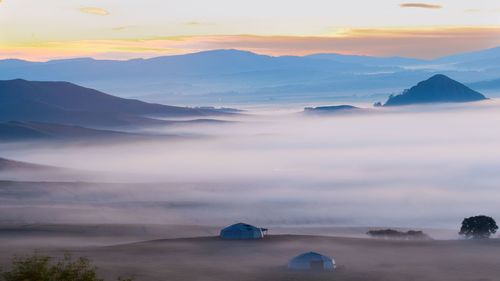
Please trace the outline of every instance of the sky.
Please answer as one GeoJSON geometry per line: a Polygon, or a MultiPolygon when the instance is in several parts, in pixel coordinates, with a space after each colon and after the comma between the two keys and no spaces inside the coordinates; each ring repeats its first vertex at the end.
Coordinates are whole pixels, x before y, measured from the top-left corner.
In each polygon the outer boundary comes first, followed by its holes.
{"type": "Polygon", "coordinates": [[[314,0],[303,1],[267,0],[242,1],[236,0],[213,0],[209,1],[191,0],[178,1],[166,0],[144,0],[140,1],[108,0],[0,0],[0,58],[15,58],[38,60],[86,56],[103,59],[124,59],[188,53],[214,49],[241,49],[269,55],[304,55],[313,53],[332,52],[350,54],[431,58],[461,52],[488,48],[500,45],[500,2],[495,0],[458,1],[448,0],[412,2],[408,1],[314,0]]]}

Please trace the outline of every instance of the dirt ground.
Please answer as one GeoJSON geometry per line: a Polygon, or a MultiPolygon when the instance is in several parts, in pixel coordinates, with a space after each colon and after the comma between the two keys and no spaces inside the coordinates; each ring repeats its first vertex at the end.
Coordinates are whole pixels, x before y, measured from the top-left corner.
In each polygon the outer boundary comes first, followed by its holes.
{"type": "Polygon", "coordinates": [[[36,253],[59,257],[66,253],[71,253],[74,257],[87,256],[98,266],[100,275],[108,280],[115,280],[117,276],[132,277],[138,281],[154,281],[163,280],[176,281],[199,280],[203,281],[220,280],[360,280],[383,281],[420,280],[492,281],[500,280],[500,240],[494,239],[487,241],[393,241],[357,238],[333,237],[306,235],[272,235],[258,241],[226,241],[216,237],[174,238],[178,236],[194,236],[205,233],[209,234],[216,233],[216,228],[189,226],[142,226],[111,225],[89,226],[52,225],[48,226],[4,226],[0,228],[0,265],[6,268],[13,256],[21,256],[36,253]],[[287,262],[294,256],[306,251],[316,251],[334,258],[338,267],[334,273],[303,273],[291,272],[286,269],[287,262]],[[157,239],[162,235],[167,239],[157,239]],[[138,242],[142,239],[148,241],[138,242]]]}

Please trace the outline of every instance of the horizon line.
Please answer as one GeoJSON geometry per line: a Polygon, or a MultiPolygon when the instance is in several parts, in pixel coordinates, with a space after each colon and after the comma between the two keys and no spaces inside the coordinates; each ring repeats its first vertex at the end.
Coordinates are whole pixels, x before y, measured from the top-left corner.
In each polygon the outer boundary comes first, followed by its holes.
{"type": "Polygon", "coordinates": [[[286,57],[302,57],[302,58],[316,55],[327,54],[331,54],[345,56],[352,56],[372,58],[400,58],[411,59],[430,62],[441,58],[456,55],[485,51],[500,48],[500,44],[493,47],[482,48],[461,52],[454,52],[447,55],[434,57],[429,59],[409,56],[392,55],[382,56],[362,54],[337,52],[322,52],[300,55],[276,55],[261,53],[254,51],[236,48],[219,48],[197,51],[175,54],[169,54],[147,57],[137,57],[120,59],[118,58],[101,58],[89,56],[80,56],[61,58],[56,58],[44,60],[33,60],[14,57],[5,58],[1,58],[0,61],[6,61],[13,60],[34,63],[42,63],[58,61],[72,60],[85,59],[97,61],[117,61],[124,62],[136,60],[147,60],[166,57],[172,57],[183,56],[206,53],[221,51],[234,51],[244,53],[250,53],[254,55],[271,57],[275,58],[286,57]]]}

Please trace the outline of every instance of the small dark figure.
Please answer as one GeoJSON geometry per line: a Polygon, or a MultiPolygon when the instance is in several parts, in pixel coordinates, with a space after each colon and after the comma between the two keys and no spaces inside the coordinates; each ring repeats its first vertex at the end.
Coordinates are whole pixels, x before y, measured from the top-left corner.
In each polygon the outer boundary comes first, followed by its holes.
{"type": "Polygon", "coordinates": [[[487,239],[498,230],[498,226],[493,218],[486,216],[481,215],[479,216],[470,217],[464,219],[459,234],[464,236],[469,239],[487,239]]]}
{"type": "Polygon", "coordinates": [[[382,107],[383,105],[380,101],[378,102],[376,102],[372,105],[375,107],[382,107]]]}

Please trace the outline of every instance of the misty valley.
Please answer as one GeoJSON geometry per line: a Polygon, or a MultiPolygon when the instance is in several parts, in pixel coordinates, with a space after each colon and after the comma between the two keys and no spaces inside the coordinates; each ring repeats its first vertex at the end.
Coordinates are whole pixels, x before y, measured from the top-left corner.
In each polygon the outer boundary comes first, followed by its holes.
{"type": "Polygon", "coordinates": [[[422,61],[400,58],[380,58],[321,54],[299,57],[265,57],[246,52],[228,50],[143,60],[118,61],[72,60],[42,62],[0,61],[0,77],[15,76],[0,82],[0,281],[12,281],[193,280],[463,280],[498,281],[499,240],[495,218],[500,219],[499,189],[500,146],[500,106],[494,81],[500,48],[436,59],[432,69],[422,61]],[[183,95],[157,97],[130,87],[143,86],[156,93],[174,77],[186,90],[183,95]],[[335,85],[292,79],[310,70],[321,78],[333,71],[340,76],[335,85]],[[164,66],[170,77],[164,81],[156,70],[164,66]],[[192,106],[166,105],[163,100],[181,101],[192,106]],[[233,82],[246,89],[227,93],[233,82]],[[156,84],[136,76],[143,70],[156,84]],[[486,68],[477,69],[477,61],[489,60],[486,68]],[[389,74],[370,74],[388,68],[395,70],[389,74]],[[210,91],[216,83],[224,95],[210,91]],[[211,65],[222,72],[209,75],[211,65]],[[419,69],[404,68],[398,63],[410,64],[419,69]],[[126,88],[137,94],[126,93],[114,94],[126,88]],[[233,72],[244,65],[249,72],[233,72]],[[436,64],[449,66],[442,73],[436,64]],[[283,80],[268,76],[271,71],[283,80]],[[350,95],[360,89],[360,95],[350,95]],[[366,81],[358,80],[375,75],[366,81]],[[254,68],[265,69],[264,74],[254,68]]]}

